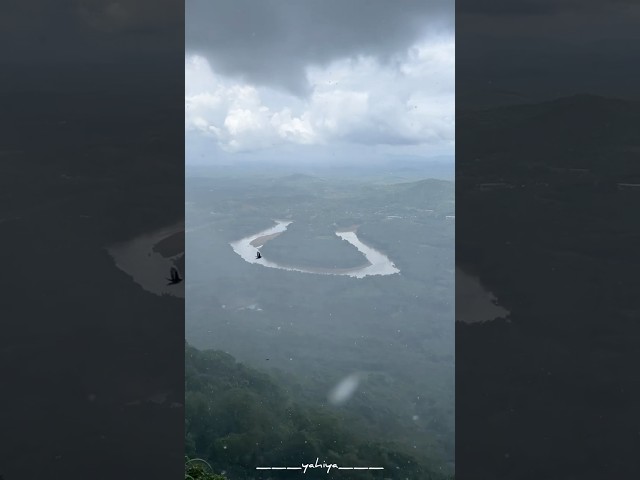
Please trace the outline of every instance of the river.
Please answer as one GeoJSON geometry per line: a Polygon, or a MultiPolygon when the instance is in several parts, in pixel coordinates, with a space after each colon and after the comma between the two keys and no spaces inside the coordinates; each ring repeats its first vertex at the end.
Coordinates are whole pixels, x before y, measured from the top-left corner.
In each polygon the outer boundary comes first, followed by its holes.
{"type": "Polygon", "coordinates": [[[260,265],[264,267],[306,273],[330,275],[340,275],[358,278],[375,275],[392,275],[401,272],[386,255],[366,245],[359,240],[355,231],[341,231],[335,232],[337,236],[354,246],[361,252],[367,261],[366,265],[349,269],[326,269],[298,267],[278,264],[265,258],[257,259],[256,255],[259,249],[265,244],[287,230],[287,227],[293,222],[276,220],[275,226],[238,240],[230,244],[236,254],[248,263],[260,265]]]}

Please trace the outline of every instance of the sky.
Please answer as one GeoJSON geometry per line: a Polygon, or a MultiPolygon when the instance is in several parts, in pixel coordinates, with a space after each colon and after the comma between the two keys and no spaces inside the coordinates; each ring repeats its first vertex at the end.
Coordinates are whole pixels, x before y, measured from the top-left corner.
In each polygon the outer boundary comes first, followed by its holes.
{"type": "Polygon", "coordinates": [[[392,2],[381,0],[307,0],[300,2],[281,0],[226,0],[211,2],[204,0],[187,0],[185,18],[185,124],[187,163],[235,162],[244,159],[271,161],[310,162],[335,160],[342,162],[364,162],[398,157],[427,159],[453,155],[455,136],[455,60],[454,3],[447,0],[400,0],[392,2]]]}

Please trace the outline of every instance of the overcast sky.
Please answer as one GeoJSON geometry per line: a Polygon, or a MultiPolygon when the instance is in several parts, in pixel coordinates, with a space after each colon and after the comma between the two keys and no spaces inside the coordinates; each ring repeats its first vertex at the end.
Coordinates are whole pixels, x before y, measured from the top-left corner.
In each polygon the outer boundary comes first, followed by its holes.
{"type": "Polygon", "coordinates": [[[454,154],[455,82],[454,2],[446,0],[348,0],[307,0],[299,2],[283,0],[224,0],[213,2],[205,0],[186,0],[185,57],[187,162],[196,163],[249,158],[256,160],[341,158],[357,161],[394,155],[429,157],[454,154]]]}

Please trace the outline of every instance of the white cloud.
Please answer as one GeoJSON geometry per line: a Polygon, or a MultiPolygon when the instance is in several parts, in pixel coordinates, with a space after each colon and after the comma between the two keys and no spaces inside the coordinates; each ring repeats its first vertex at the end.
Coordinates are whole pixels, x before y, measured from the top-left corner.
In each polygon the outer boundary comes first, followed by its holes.
{"type": "Polygon", "coordinates": [[[446,37],[419,43],[384,64],[372,57],[345,58],[325,66],[311,66],[307,68],[307,80],[312,89],[310,95],[303,99],[264,87],[259,88],[241,81],[216,74],[203,57],[191,56],[186,59],[186,105],[185,128],[213,137],[221,149],[230,152],[259,150],[287,144],[311,145],[334,144],[390,145],[421,145],[438,149],[453,148],[455,92],[454,81],[454,38],[446,37]]]}

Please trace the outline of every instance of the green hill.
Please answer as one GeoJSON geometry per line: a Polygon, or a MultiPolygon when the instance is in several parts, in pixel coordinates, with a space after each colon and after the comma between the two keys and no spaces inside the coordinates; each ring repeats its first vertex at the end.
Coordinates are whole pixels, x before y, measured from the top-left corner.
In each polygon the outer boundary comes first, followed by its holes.
{"type": "Polygon", "coordinates": [[[185,348],[185,417],[186,453],[189,457],[205,459],[214,471],[227,476],[232,480],[264,478],[254,468],[260,466],[299,466],[303,463],[323,462],[343,466],[381,466],[385,470],[377,471],[339,472],[340,478],[376,479],[389,478],[406,479],[443,479],[448,478],[431,470],[410,455],[401,451],[393,444],[382,439],[361,438],[339,417],[326,407],[304,405],[297,402],[286,389],[269,376],[236,362],[232,356],[219,351],[200,351],[187,344],[185,348]]]}

